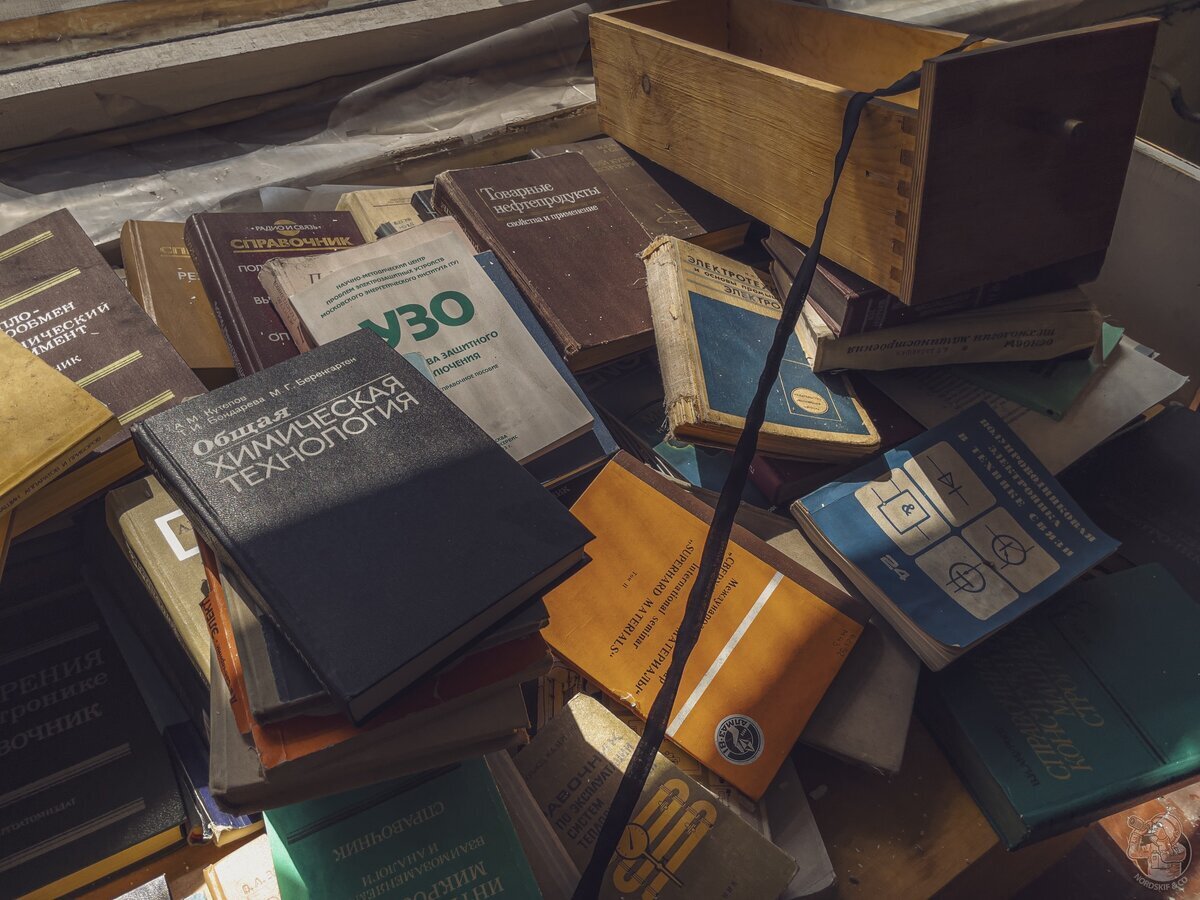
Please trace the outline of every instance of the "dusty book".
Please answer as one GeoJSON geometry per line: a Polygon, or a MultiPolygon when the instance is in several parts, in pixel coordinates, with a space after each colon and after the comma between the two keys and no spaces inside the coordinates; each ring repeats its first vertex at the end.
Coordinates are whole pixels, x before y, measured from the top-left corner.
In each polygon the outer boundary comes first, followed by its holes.
{"type": "MultiPolygon", "coordinates": [[[[674,238],[662,238],[644,251],[649,293],[663,379],[666,411],[673,435],[681,440],[728,446],[736,445],[755,391],[757,375],[773,339],[781,311],[781,303],[751,267],[674,238]]],[[[758,448],[762,453],[813,460],[860,458],[880,448],[879,434],[844,376],[817,375],[799,341],[792,335],[767,407],[766,418],[759,435],[758,448]]]]}
{"type": "Polygon", "coordinates": [[[536,158],[571,152],[581,154],[607,183],[642,226],[649,239],[667,234],[716,251],[731,249],[744,241],[750,218],[732,205],[608,137],[603,137],[575,143],[546,146],[532,149],[531,156],[536,158]]]}
{"type": "Polygon", "coordinates": [[[866,333],[838,337],[807,300],[796,329],[802,347],[817,373],[849,369],[872,371],[964,363],[1007,362],[1053,359],[1071,354],[1089,355],[1100,337],[1102,316],[1078,288],[950,314],[866,333]]]}
{"type": "Polygon", "coordinates": [[[0,369],[5,375],[0,389],[0,513],[7,514],[14,506],[43,488],[121,427],[109,409],[83,389],[5,334],[0,333],[0,369]]]}
{"type": "Polygon", "coordinates": [[[577,566],[590,535],[538,482],[377,334],[363,329],[219,390],[170,416],[157,417],[135,433],[139,446],[152,469],[202,537],[237,575],[250,603],[273,619],[343,711],[358,722],[577,566]],[[328,597],[354,596],[356,615],[347,617],[328,597]],[[459,499],[472,496],[471,516],[462,516],[459,499]],[[336,554],[313,553],[319,546],[338,547],[336,554]],[[289,528],[262,526],[287,521],[289,528]]]}
{"type": "Polygon", "coordinates": [[[469,242],[432,222],[380,241],[376,246],[390,248],[388,254],[337,269],[289,298],[293,307],[318,346],[359,329],[370,329],[406,358],[518,462],[529,462],[589,432],[594,418],[540,348],[509,303],[476,260],[469,242]]]}
{"type": "MultiPolygon", "coordinates": [[[[759,900],[780,897],[796,870],[796,862],[663,756],[657,753],[644,789],[600,885],[599,898],[649,897],[671,900],[707,896],[739,900],[759,900]]],[[[594,698],[580,694],[570,701],[565,710],[544,728],[514,760],[546,818],[550,820],[571,857],[581,870],[587,866],[598,834],[637,743],[637,735],[594,698]]]]}
{"type": "Polygon", "coordinates": [[[14,572],[13,587],[28,575],[38,587],[0,593],[0,683],[4,684],[5,721],[0,725],[0,746],[4,752],[0,773],[0,794],[4,799],[4,831],[0,844],[0,875],[5,895],[50,900],[64,896],[183,842],[186,817],[167,752],[147,707],[89,588],[78,580],[77,555],[64,566],[52,558],[27,562],[25,572],[14,572]]]}
{"type": "Polygon", "coordinates": [[[258,272],[266,261],[279,256],[308,256],[345,249],[363,243],[353,219],[348,213],[326,212],[297,212],[293,213],[198,213],[185,222],[184,240],[215,313],[239,376],[249,375],[293,356],[298,352],[277,311],[272,306],[259,281],[258,272]]]}
{"type": "Polygon", "coordinates": [[[980,404],[792,504],[792,512],[807,535],[840,569],[931,669],[938,671],[1057,592],[1112,553],[1118,543],[1099,530],[1043,465],[986,404],[980,404]]]}
{"type": "Polygon", "coordinates": [[[71,470],[59,475],[51,489],[38,491],[14,512],[13,533],[18,535],[91,496],[142,466],[129,439],[128,426],[204,391],[204,387],[134,299],[68,211],[62,209],[0,237],[0,315],[0,329],[105,405],[116,417],[122,428],[91,449],[71,470]]]}
{"type": "Polygon", "coordinates": [[[919,710],[986,815],[1010,849],[1081,826],[1200,774],[1200,749],[1194,740],[1199,652],[1183,645],[1163,653],[1161,645],[1163,622],[1183,636],[1200,631],[1200,606],[1162,567],[1152,564],[1078,583],[949,670],[926,680],[919,695],[919,710]]]}
{"type": "Polygon", "coordinates": [[[580,154],[566,154],[487,167],[446,171],[435,178],[434,207],[442,214],[455,216],[479,251],[492,250],[527,299],[573,371],[580,371],[649,347],[654,342],[644,274],[638,255],[647,242],[646,233],[613,191],[580,154]]]}
{"type": "Polygon", "coordinates": [[[379,228],[387,223],[399,232],[422,222],[411,200],[417,191],[431,189],[431,184],[404,187],[392,187],[368,190],[351,191],[342,195],[335,209],[350,213],[367,243],[377,240],[379,228]]]}
{"type": "MultiPolygon", "coordinates": [[[[681,685],[666,734],[675,743],[751,798],[760,798],[859,637],[867,614],[863,606],[740,527],[735,527],[704,627],[681,685]]],[[[544,596],[551,622],[543,634],[555,653],[641,717],[646,717],[672,657],[675,637],[695,576],[713,508],[625,454],[619,454],[600,472],[571,510],[596,537],[586,548],[592,562],[544,596]]]]}
{"type": "Polygon", "coordinates": [[[204,288],[184,242],[182,223],[131,220],[125,223],[121,232],[121,254],[129,291],[204,384],[211,388],[227,383],[235,377],[233,361],[204,288]]]}
{"type": "MultiPolygon", "coordinates": [[[[344,267],[374,261],[386,260],[393,254],[411,246],[415,239],[413,235],[390,235],[385,239],[332,254],[305,256],[282,256],[269,259],[261,267],[258,276],[261,285],[299,350],[304,352],[318,345],[292,303],[292,297],[313,286],[323,278],[344,267]]],[[[449,217],[443,217],[434,222],[428,223],[421,233],[425,239],[452,233],[467,241],[465,234],[455,220],[449,217]]]]}

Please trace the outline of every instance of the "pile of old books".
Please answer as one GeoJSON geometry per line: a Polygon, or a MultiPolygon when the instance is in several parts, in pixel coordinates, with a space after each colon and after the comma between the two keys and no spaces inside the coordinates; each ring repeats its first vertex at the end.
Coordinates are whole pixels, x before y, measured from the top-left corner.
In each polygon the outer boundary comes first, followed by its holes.
{"type": "MultiPolygon", "coordinates": [[[[0,587],[1,878],[15,895],[53,896],[80,889],[185,840],[229,842],[268,829],[205,873],[210,897],[246,895],[267,883],[281,897],[570,896],[666,671],[721,485],[785,298],[809,248],[605,137],[494,165],[444,171],[429,185],[348,192],[333,211],[200,212],[182,223],[128,221],[121,237],[124,284],[65,210],[1,237],[0,523],[12,548],[0,587]]],[[[1061,271],[1039,271],[916,307],[823,258],[772,390],[744,503],[656,765],[607,876],[605,897],[807,897],[835,881],[819,829],[848,816],[841,796],[887,793],[913,733],[922,781],[986,818],[1009,849],[1056,835],[1200,772],[1195,652],[1161,638],[1200,630],[1195,514],[1197,414],[1168,400],[1185,382],[1099,312],[1061,271]],[[957,771],[928,768],[937,752],[912,717],[914,705],[957,771]]],[[[926,846],[953,839],[930,822],[926,846]]],[[[878,828],[904,818],[880,807],[878,828]]]]}

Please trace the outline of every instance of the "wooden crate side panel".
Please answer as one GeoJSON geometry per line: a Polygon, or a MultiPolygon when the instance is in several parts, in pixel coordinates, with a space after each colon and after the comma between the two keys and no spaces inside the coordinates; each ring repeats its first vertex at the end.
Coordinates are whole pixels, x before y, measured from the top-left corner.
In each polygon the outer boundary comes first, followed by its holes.
{"type": "MultiPolygon", "coordinates": [[[[802,242],[810,242],[831,180],[833,157],[839,143],[846,102],[851,95],[771,67],[753,64],[601,15],[591,17],[592,50],[601,127],[614,138],[802,242]]],[[[911,154],[915,144],[915,116],[908,110],[885,103],[872,103],[865,113],[833,209],[822,253],[892,291],[898,291],[904,241],[911,154]]]]}
{"type": "Polygon", "coordinates": [[[665,32],[679,39],[721,50],[729,50],[729,12],[730,0],[657,0],[652,2],[611,11],[605,14],[609,17],[654,30],[665,32]]]}
{"type": "Polygon", "coordinates": [[[1145,19],[1017,42],[929,62],[924,66],[911,217],[913,237],[907,248],[902,299],[916,304],[1055,263],[1104,252],[1110,237],[1130,155],[1155,36],[1156,21],[1145,19]]]}
{"type": "MultiPolygon", "coordinates": [[[[892,21],[799,4],[788,0],[730,0],[730,50],[735,54],[852,90],[868,91],[889,85],[908,72],[920,68],[925,60],[960,45],[966,36],[958,33],[903,24],[892,21]]],[[[893,102],[916,109],[919,91],[892,98],[893,102]]]]}

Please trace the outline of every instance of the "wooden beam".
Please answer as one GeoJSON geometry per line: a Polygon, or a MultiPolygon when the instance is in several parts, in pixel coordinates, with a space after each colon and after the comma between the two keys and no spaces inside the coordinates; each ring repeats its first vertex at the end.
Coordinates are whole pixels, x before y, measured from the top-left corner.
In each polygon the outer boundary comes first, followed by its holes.
{"type": "Polygon", "coordinates": [[[0,82],[0,150],[32,145],[160,119],[246,97],[279,92],[342,75],[417,62],[566,7],[568,0],[409,0],[405,2],[255,26],[10,72],[0,82]]]}

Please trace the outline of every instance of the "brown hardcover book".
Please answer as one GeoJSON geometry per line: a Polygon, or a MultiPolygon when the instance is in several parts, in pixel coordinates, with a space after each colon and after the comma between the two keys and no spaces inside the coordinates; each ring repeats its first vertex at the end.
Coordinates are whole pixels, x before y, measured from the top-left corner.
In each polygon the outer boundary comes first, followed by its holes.
{"type": "Polygon", "coordinates": [[[535,148],[530,154],[536,158],[571,152],[581,154],[609,185],[651,238],[663,235],[675,236],[714,251],[724,251],[736,247],[744,241],[751,218],[732,205],[608,137],[586,141],[535,148]]]}
{"type": "Polygon", "coordinates": [[[75,468],[62,475],[52,491],[40,491],[14,513],[13,534],[18,535],[55,514],[78,503],[142,466],[131,444],[127,426],[205,391],[202,385],[161,332],[138,305],[69,212],[61,209],[0,237],[0,328],[109,408],[122,427],[82,458],[75,468]]]}
{"type": "Polygon", "coordinates": [[[183,223],[127,221],[121,231],[121,253],[130,292],[205,385],[211,389],[232,381],[235,376],[233,361],[183,238],[183,223]]]}
{"type": "MultiPolygon", "coordinates": [[[[931,317],[1067,288],[1077,282],[1068,266],[1054,266],[915,306],[905,304],[882,288],[849,270],[823,257],[819,261],[807,299],[836,336],[848,336],[908,324],[931,317]]],[[[773,228],[762,244],[773,259],[771,274],[782,297],[786,296],[804,258],[807,248],[773,228]]]]}
{"type": "Polygon", "coordinates": [[[258,272],[270,258],[326,253],[361,244],[363,240],[351,214],[343,212],[299,212],[291,213],[203,213],[190,216],[184,228],[184,240],[215,313],[239,376],[252,374],[299,353],[278,312],[273,307],[258,278],[258,272]]]}
{"type": "Polygon", "coordinates": [[[439,213],[455,216],[479,250],[492,250],[528,300],[572,371],[580,371],[650,347],[654,338],[640,252],[647,242],[646,232],[582,155],[568,152],[557,156],[441,173],[435,180],[434,204],[439,213]]]}
{"type": "Polygon", "coordinates": [[[120,427],[108,408],[5,334],[0,334],[0,372],[4,373],[0,387],[0,514],[4,515],[0,529],[0,546],[11,522],[8,512],[12,507],[42,488],[120,427]]]}

